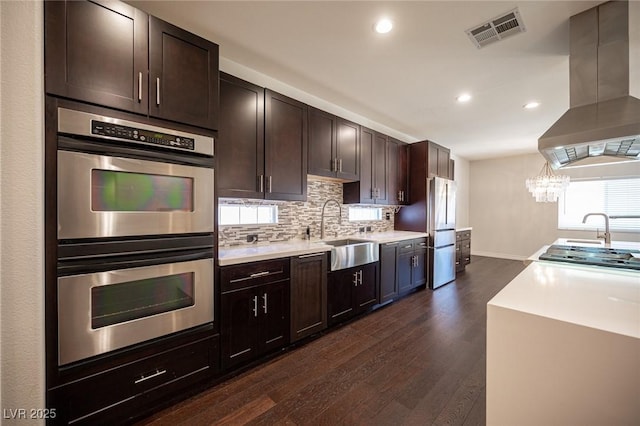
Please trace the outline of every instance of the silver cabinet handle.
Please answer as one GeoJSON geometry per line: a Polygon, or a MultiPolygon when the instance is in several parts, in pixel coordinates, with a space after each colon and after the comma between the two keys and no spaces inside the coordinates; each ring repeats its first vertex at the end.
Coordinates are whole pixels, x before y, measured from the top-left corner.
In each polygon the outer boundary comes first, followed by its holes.
{"type": "Polygon", "coordinates": [[[362,276],[363,272],[361,269],[359,272],[359,285],[362,285],[362,276]]]}
{"type": "Polygon", "coordinates": [[[254,317],[257,317],[257,302],[258,296],[254,296],[253,298],[253,302],[254,304],[253,309],[254,317]]]}
{"type": "Polygon", "coordinates": [[[353,286],[358,286],[358,272],[355,272],[353,275],[354,279],[353,284],[355,285],[353,286]]]}
{"type": "Polygon", "coordinates": [[[156,105],[160,105],[160,77],[156,78],[156,105]]]}
{"type": "Polygon", "coordinates": [[[268,179],[268,192],[271,193],[272,191],[272,176],[269,176],[268,179]]]}
{"type": "Polygon", "coordinates": [[[331,170],[332,172],[336,172],[337,170],[337,158],[333,158],[331,164],[331,170]]]}
{"type": "Polygon", "coordinates": [[[268,307],[267,293],[264,293],[263,296],[263,309],[265,314],[269,313],[268,312],[268,310],[267,305],[268,307]]]}
{"type": "Polygon", "coordinates": [[[259,178],[259,192],[264,192],[264,175],[260,175],[259,178]]]}
{"type": "Polygon", "coordinates": [[[316,257],[324,255],[324,253],[315,253],[311,254],[303,255],[298,256],[299,259],[307,258],[316,257]]]}
{"type": "Polygon", "coordinates": [[[142,375],[140,378],[134,381],[134,384],[138,384],[150,379],[157,377],[166,373],[167,372],[166,368],[165,370],[156,370],[156,372],[147,376],[142,375]]]}
{"type": "Polygon", "coordinates": [[[338,161],[338,171],[340,172],[344,171],[342,169],[342,160],[341,157],[338,161]]]}
{"type": "Polygon", "coordinates": [[[139,72],[138,75],[138,102],[141,102],[142,100],[142,76],[143,78],[142,72],[139,72]]]}
{"type": "Polygon", "coordinates": [[[268,271],[265,271],[261,272],[255,273],[248,275],[252,278],[254,278],[268,275],[271,273],[268,271]]]}

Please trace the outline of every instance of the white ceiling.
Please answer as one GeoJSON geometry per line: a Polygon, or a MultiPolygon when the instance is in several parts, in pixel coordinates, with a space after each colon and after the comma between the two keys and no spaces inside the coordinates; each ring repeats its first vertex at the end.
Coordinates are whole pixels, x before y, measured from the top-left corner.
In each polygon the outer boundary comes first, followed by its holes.
{"type": "Polygon", "coordinates": [[[570,16],[597,5],[600,1],[417,1],[410,2],[320,1],[281,2],[209,1],[127,1],[136,7],[218,43],[222,60],[242,65],[380,124],[380,130],[393,129],[396,136],[408,142],[429,139],[452,149],[454,154],[470,160],[536,152],[538,139],[569,107],[568,20],[570,16]],[[516,7],[519,9],[527,31],[477,50],[464,31],[516,7]],[[373,23],[383,15],[395,22],[393,31],[383,36],[372,31],[373,23]],[[458,104],[454,98],[465,90],[474,96],[468,104],[458,104]],[[522,108],[529,100],[537,100],[542,105],[533,111],[522,108]]]}

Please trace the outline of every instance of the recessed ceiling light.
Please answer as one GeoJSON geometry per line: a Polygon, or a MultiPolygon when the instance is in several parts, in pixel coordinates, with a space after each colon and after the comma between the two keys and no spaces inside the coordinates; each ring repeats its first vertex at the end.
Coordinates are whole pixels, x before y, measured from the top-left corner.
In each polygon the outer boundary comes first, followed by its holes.
{"type": "Polygon", "coordinates": [[[393,24],[390,20],[386,18],[382,18],[376,23],[374,27],[375,31],[382,34],[390,32],[393,27],[393,24]]]}
{"type": "Polygon", "coordinates": [[[540,103],[536,101],[531,101],[533,102],[528,102],[527,104],[523,105],[523,108],[528,109],[532,109],[537,108],[540,104],[540,103]]]}
{"type": "Polygon", "coordinates": [[[458,102],[464,103],[470,101],[472,97],[471,96],[471,95],[467,93],[463,93],[456,98],[458,102]]]}

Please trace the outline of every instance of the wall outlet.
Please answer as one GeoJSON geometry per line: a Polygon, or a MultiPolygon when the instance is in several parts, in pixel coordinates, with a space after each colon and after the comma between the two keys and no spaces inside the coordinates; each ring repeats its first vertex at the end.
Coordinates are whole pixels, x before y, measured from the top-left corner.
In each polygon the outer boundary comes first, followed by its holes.
{"type": "Polygon", "coordinates": [[[390,212],[386,212],[385,217],[386,220],[391,220],[391,216],[390,212]]]}
{"type": "Polygon", "coordinates": [[[258,234],[250,234],[246,236],[246,241],[252,243],[257,243],[258,241],[258,234]]]}
{"type": "Polygon", "coordinates": [[[367,226],[365,230],[367,231],[365,232],[370,232],[372,231],[372,227],[371,226],[367,226]]]}
{"type": "Polygon", "coordinates": [[[365,227],[359,227],[359,231],[360,233],[364,233],[365,231],[365,227]]]}

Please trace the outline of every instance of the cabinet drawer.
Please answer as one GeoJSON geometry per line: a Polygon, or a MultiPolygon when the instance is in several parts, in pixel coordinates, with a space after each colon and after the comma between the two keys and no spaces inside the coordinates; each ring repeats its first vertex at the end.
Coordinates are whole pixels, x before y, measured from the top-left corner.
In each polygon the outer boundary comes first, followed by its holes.
{"type": "Polygon", "coordinates": [[[165,394],[169,390],[179,389],[210,377],[218,370],[218,336],[214,336],[159,353],[144,359],[123,365],[68,384],[51,391],[49,405],[58,409],[60,422],[108,422],[108,418],[116,422],[138,414],[145,409],[149,409],[150,402],[160,394],[165,394]]]}
{"type": "Polygon", "coordinates": [[[460,242],[459,246],[463,252],[466,251],[470,251],[470,240],[464,240],[460,242]]]}
{"type": "Polygon", "coordinates": [[[471,231],[459,231],[457,232],[456,233],[456,241],[465,240],[469,240],[471,237],[471,231]]]}
{"type": "Polygon", "coordinates": [[[427,248],[427,242],[426,238],[420,238],[418,239],[399,241],[399,253],[404,254],[418,250],[424,249],[425,251],[427,248]]]}
{"type": "Polygon", "coordinates": [[[221,291],[225,292],[252,287],[258,285],[290,279],[290,263],[288,258],[285,259],[280,259],[222,267],[220,268],[221,284],[221,291]]]}

